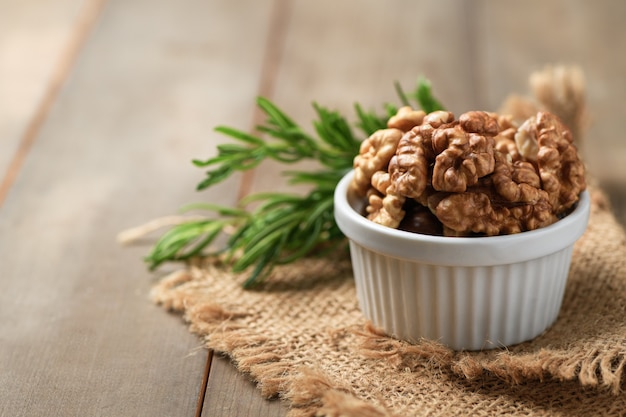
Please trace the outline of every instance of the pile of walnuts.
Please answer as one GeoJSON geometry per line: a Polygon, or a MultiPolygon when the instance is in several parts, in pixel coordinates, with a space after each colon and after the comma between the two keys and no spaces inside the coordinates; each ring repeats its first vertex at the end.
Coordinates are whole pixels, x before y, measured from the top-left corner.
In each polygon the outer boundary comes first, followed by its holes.
{"type": "Polygon", "coordinates": [[[355,172],[350,190],[368,201],[365,215],[372,221],[387,226],[420,233],[450,236],[488,236],[517,233],[550,225],[569,212],[586,186],[584,166],[579,157],[570,132],[555,115],[541,111],[517,127],[510,117],[481,111],[472,111],[462,114],[457,120],[451,112],[437,111],[428,114],[403,106],[387,123],[387,128],[377,131],[364,141],[354,161],[355,172]]]}

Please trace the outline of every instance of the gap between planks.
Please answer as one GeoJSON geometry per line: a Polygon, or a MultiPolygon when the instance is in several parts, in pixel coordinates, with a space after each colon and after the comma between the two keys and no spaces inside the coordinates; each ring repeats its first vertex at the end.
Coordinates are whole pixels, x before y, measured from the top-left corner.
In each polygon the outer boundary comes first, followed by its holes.
{"type": "MultiPolygon", "coordinates": [[[[275,0],[270,17],[270,21],[269,30],[266,42],[265,51],[261,66],[261,73],[257,95],[270,99],[273,95],[275,87],[277,76],[281,61],[291,12],[291,4],[290,0],[275,0]]],[[[195,417],[200,417],[202,414],[204,401],[211,369],[214,352],[209,348],[202,384],[199,391],[198,400],[195,417]]],[[[251,170],[243,172],[237,197],[237,201],[246,196],[251,191],[254,170],[251,170]]],[[[257,105],[254,110],[249,131],[253,132],[256,126],[260,124],[264,121],[264,115],[257,105]]]]}
{"type": "Polygon", "coordinates": [[[67,79],[87,38],[94,26],[107,0],[91,0],[84,7],[78,18],[69,41],[65,48],[64,52],[60,54],[59,60],[55,67],[42,97],[35,109],[32,117],[29,121],[24,132],[21,136],[16,150],[0,183],[0,206],[1,208],[9,192],[19,173],[21,168],[61,90],[67,79]]]}
{"type": "Polygon", "coordinates": [[[207,358],[203,374],[203,378],[201,386],[199,391],[196,409],[195,417],[201,417],[202,415],[204,401],[205,399],[208,382],[210,371],[212,365],[214,352],[209,349],[207,353],[207,358]]]}
{"type": "MultiPolygon", "coordinates": [[[[261,67],[261,73],[257,96],[261,96],[269,99],[273,98],[278,71],[281,63],[291,11],[291,0],[275,0],[270,17],[270,22],[268,36],[266,42],[265,51],[261,67]]],[[[239,200],[247,195],[251,191],[254,170],[248,170],[243,173],[237,198],[239,200]]],[[[264,122],[264,115],[257,105],[254,110],[249,131],[254,133],[255,127],[264,122]]]]}

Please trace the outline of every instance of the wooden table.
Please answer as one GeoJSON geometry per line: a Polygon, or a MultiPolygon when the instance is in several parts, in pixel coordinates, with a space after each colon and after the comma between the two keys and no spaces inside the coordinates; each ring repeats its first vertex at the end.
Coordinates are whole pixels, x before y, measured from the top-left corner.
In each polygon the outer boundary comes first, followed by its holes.
{"type": "Polygon", "coordinates": [[[257,94],[269,97],[303,124],[312,119],[312,100],[351,115],[354,101],[378,110],[382,102],[397,102],[393,86],[395,79],[410,88],[420,74],[431,79],[438,97],[457,113],[471,109],[495,110],[510,91],[527,92],[527,75],[549,63],[578,63],[586,73],[591,127],[584,150],[590,169],[611,194],[619,218],[626,219],[626,140],[622,134],[626,96],[626,3],[620,0],[487,1],[265,0],[0,0],[0,416],[246,416],[285,415],[286,405],[262,399],[250,381],[235,372],[228,360],[209,354],[178,317],[167,313],[148,299],[150,286],[175,265],[150,274],[141,260],[150,246],[121,247],[116,241],[117,232],[160,216],[172,214],[185,204],[202,200],[230,204],[246,192],[276,189],[276,165],[263,165],[254,176],[237,176],[201,195],[193,190],[204,174],[189,161],[215,155],[215,145],[225,139],[212,131],[219,124],[248,129],[260,121],[253,104],[257,94]]]}

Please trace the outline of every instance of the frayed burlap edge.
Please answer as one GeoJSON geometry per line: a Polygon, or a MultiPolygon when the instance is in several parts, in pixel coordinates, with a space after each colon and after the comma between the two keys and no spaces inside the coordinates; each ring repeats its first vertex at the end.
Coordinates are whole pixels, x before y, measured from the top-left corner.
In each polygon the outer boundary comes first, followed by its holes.
{"type": "MultiPolygon", "coordinates": [[[[239,301],[239,295],[258,297],[254,304],[267,297],[274,297],[277,303],[289,303],[289,299],[282,299],[282,293],[297,293],[299,285],[304,293],[326,291],[319,299],[328,299],[337,291],[356,297],[352,281],[344,277],[338,280],[331,276],[338,270],[346,273],[346,259],[325,263],[317,273],[326,280],[317,287],[309,281],[296,282],[292,287],[288,282],[268,283],[267,288],[254,292],[241,290],[240,284],[245,277],[233,274],[221,265],[209,262],[192,263],[187,269],[174,273],[156,285],[152,293],[153,299],[167,309],[181,313],[193,332],[204,337],[207,348],[229,355],[239,371],[250,375],[257,383],[262,395],[267,398],[280,397],[290,405],[289,415],[295,417],[316,415],[337,416],[395,416],[382,397],[368,402],[346,382],[330,376],[327,371],[289,356],[292,352],[276,341],[274,335],[255,326],[255,316],[261,311],[239,301]],[[222,287],[218,292],[230,295],[218,300],[212,290],[215,285],[222,287]],[[205,282],[208,275],[212,283],[205,282]]],[[[567,348],[567,344],[551,342],[550,337],[559,339],[559,323],[566,321],[560,318],[554,327],[534,341],[498,351],[474,352],[455,352],[433,341],[423,341],[413,344],[393,339],[374,327],[357,312],[350,312],[344,327],[335,324],[328,340],[352,337],[355,358],[385,363],[400,372],[427,366],[432,372],[443,372],[460,379],[469,381],[492,377],[511,385],[550,381],[576,381],[580,386],[604,388],[617,397],[623,388],[626,363],[626,339],[612,345],[592,339],[581,352],[579,345],[574,355],[567,348]]],[[[605,196],[593,188],[590,230],[576,245],[572,268],[575,276],[590,265],[580,265],[598,258],[596,253],[586,253],[601,238],[608,254],[612,253],[609,264],[592,271],[599,280],[625,268],[626,242],[623,231],[614,219],[605,196]]],[[[580,282],[569,282],[564,305],[565,314],[571,314],[582,293],[588,292],[580,282]]],[[[626,295],[626,284],[619,286],[614,282],[609,282],[623,299],[626,295]]]]}
{"type": "MultiPolygon", "coordinates": [[[[190,331],[204,337],[207,348],[230,357],[238,371],[249,375],[256,384],[262,396],[268,399],[279,397],[289,403],[289,417],[301,417],[313,415],[355,417],[394,417],[384,409],[361,399],[356,396],[350,386],[339,383],[324,372],[311,366],[298,365],[285,359],[282,350],[273,343],[271,335],[263,335],[257,330],[242,324],[237,320],[247,317],[246,309],[227,308],[207,301],[204,291],[194,293],[194,288],[203,288],[193,283],[203,271],[206,264],[173,273],[158,283],[151,292],[152,300],[170,311],[183,314],[184,320],[188,323],[190,331]]],[[[211,272],[225,275],[223,279],[233,278],[223,269],[210,267],[211,272]]]]}

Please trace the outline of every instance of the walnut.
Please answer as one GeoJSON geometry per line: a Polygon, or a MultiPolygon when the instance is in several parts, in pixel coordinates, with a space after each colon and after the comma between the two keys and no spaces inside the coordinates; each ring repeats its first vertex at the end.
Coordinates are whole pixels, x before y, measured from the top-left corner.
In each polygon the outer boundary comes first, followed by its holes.
{"type": "Polygon", "coordinates": [[[406,132],[410,130],[414,127],[422,124],[424,118],[426,114],[423,110],[414,110],[409,106],[404,106],[399,109],[396,114],[389,119],[387,123],[387,128],[395,128],[400,130],[406,132]]]}
{"type": "Polygon", "coordinates": [[[428,177],[429,167],[434,157],[431,140],[434,129],[430,124],[423,124],[414,128],[403,136],[398,145],[395,155],[391,158],[388,170],[391,176],[391,180],[397,185],[395,191],[400,195],[411,198],[418,198],[422,193],[428,184],[428,177]]]}
{"type": "Polygon", "coordinates": [[[429,184],[429,171],[436,155],[433,149],[432,136],[435,130],[454,121],[454,116],[451,112],[443,111],[434,111],[424,116],[421,125],[415,127],[405,134],[400,141],[395,154],[389,164],[389,171],[392,180],[396,185],[395,193],[410,198],[418,199],[429,184]]]}
{"type": "Polygon", "coordinates": [[[369,204],[366,209],[368,218],[376,223],[397,229],[405,214],[403,207],[405,201],[405,197],[394,194],[394,187],[391,181],[389,173],[384,171],[378,171],[373,174],[371,182],[373,188],[379,193],[371,193],[369,196],[369,204]]]}
{"type": "Polygon", "coordinates": [[[513,162],[500,152],[496,152],[495,157],[495,168],[491,179],[497,193],[507,201],[513,203],[520,202],[533,204],[537,203],[541,200],[548,200],[548,196],[547,192],[541,189],[541,181],[534,167],[531,163],[524,161],[519,161],[513,162]]]}
{"type": "Polygon", "coordinates": [[[571,133],[562,123],[558,117],[546,112],[540,112],[535,116],[530,118],[521,125],[515,137],[516,142],[520,151],[525,158],[537,165],[543,188],[549,195],[549,199],[555,213],[560,214],[569,210],[578,199],[580,192],[586,188],[586,183],[583,163],[578,157],[577,150],[573,142],[571,133]]]}
{"type": "Polygon", "coordinates": [[[465,192],[463,193],[453,193],[446,196],[433,203],[429,204],[429,208],[444,225],[446,235],[462,236],[470,233],[477,233],[489,236],[497,235],[504,231],[515,233],[521,231],[516,225],[516,221],[509,216],[510,212],[504,207],[499,210],[494,210],[490,196],[482,192],[465,192]]]}
{"type": "Polygon", "coordinates": [[[495,143],[494,150],[503,154],[508,155],[513,162],[523,160],[523,158],[519,150],[515,141],[515,136],[517,132],[517,127],[510,127],[503,130],[496,136],[494,137],[495,143]]]}
{"type": "Polygon", "coordinates": [[[369,138],[362,142],[359,155],[354,158],[354,176],[350,188],[359,195],[364,196],[369,188],[372,175],[377,171],[382,170],[386,168],[392,156],[395,154],[396,148],[403,134],[399,129],[392,128],[379,130],[373,133],[369,138]]]}
{"type": "Polygon", "coordinates": [[[461,115],[459,118],[459,122],[463,130],[470,133],[475,133],[483,135],[496,136],[500,131],[497,117],[492,114],[482,111],[471,111],[461,115]]]}
{"type": "MultiPolygon", "coordinates": [[[[476,184],[479,178],[493,172],[494,166],[494,158],[493,154],[495,142],[492,136],[466,132],[460,124],[452,127],[440,128],[433,134],[432,141],[433,148],[437,154],[433,170],[432,185],[437,190],[451,192],[464,192],[468,186],[476,184]]],[[[471,126],[474,130],[479,130],[484,126],[476,124],[471,126]]]]}
{"type": "Polygon", "coordinates": [[[537,155],[539,150],[539,146],[537,140],[537,130],[536,117],[531,117],[524,122],[517,131],[514,137],[514,141],[521,156],[525,159],[533,162],[537,162],[537,155]]]}
{"type": "Polygon", "coordinates": [[[487,113],[492,117],[496,118],[499,128],[498,135],[509,130],[513,130],[513,134],[518,129],[518,125],[515,121],[512,115],[492,113],[487,113]]]}
{"type": "Polygon", "coordinates": [[[392,183],[390,175],[388,172],[381,170],[376,172],[372,175],[371,182],[371,186],[376,190],[382,195],[385,195],[393,191],[392,183]]]}
{"type": "Polygon", "coordinates": [[[512,161],[517,161],[523,159],[515,142],[515,136],[518,130],[518,126],[511,115],[501,115],[494,113],[489,113],[492,117],[496,118],[500,130],[494,137],[495,143],[494,150],[504,154],[509,155],[512,161]]]}
{"type": "Polygon", "coordinates": [[[558,218],[553,211],[552,207],[547,199],[543,199],[531,204],[515,205],[508,208],[513,218],[517,219],[520,225],[522,231],[528,231],[538,229],[552,224],[558,220],[558,218]]]}
{"type": "Polygon", "coordinates": [[[444,234],[448,236],[465,236],[472,233],[485,235],[489,236],[518,233],[543,227],[553,223],[556,219],[547,200],[541,200],[536,203],[518,204],[499,204],[499,196],[490,187],[477,187],[466,192],[449,194],[430,203],[429,208],[444,225],[444,234]]]}
{"type": "Polygon", "coordinates": [[[452,123],[455,118],[453,113],[446,111],[441,110],[439,111],[435,111],[428,114],[424,117],[422,124],[426,124],[432,126],[433,128],[437,128],[444,124],[452,123]]]}

